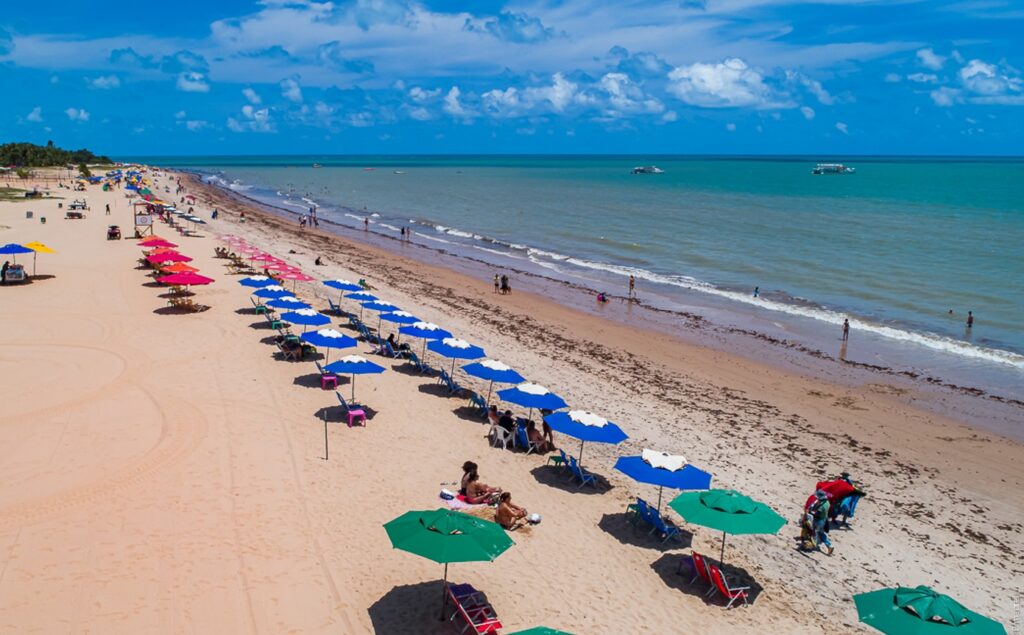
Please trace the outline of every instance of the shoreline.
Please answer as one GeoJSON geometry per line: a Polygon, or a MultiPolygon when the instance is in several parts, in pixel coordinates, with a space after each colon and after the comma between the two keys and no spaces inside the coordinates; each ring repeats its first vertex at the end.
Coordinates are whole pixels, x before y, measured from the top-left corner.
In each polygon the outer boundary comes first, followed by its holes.
{"type": "MultiPolygon", "coordinates": [[[[698,313],[659,307],[637,301],[622,308],[613,304],[626,304],[625,297],[608,294],[615,303],[602,307],[596,305],[598,290],[575,282],[558,279],[506,265],[502,270],[515,273],[518,281],[528,281],[521,289],[539,294],[541,302],[552,302],[624,325],[656,331],[688,344],[706,347],[753,361],[766,362],[775,368],[812,378],[824,373],[833,380],[851,387],[874,381],[901,381],[900,390],[918,390],[931,396],[916,403],[940,415],[951,414],[973,427],[1002,435],[1017,441],[1024,441],[1024,400],[991,392],[974,386],[957,384],[923,372],[901,369],[843,358],[807,345],[748,328],[717,323],[698,313]]],[[[300,230],[310,233],[323,233],[383,250],[393,255],[411,258],[426,264],[439,265],[456,273],[489,280],[496,268],[494,264],[443,248],[417,243],[403,243],[396,237],[373,231],[366,232],[326,219],[320,219],[323,229],[300,230]]],[[[209,197],[244,205],[249,209],[292,221],[301,216],[300,212],[268,203],[221,185],[204,181],[202,171],[172,170],[188,176],[191,184],[209,197]]]]}

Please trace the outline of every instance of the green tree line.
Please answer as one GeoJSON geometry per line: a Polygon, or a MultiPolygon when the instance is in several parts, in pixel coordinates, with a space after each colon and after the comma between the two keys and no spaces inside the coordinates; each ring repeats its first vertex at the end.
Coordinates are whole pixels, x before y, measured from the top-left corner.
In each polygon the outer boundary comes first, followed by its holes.
{"type": "Polygon", "coordinates": [[[108,164],[113,163],[108,157],[94,154],[85,148],[71,151],[56,147],[50,140],[45,147],[29,143],[9,143],[0,145],[0,166],[35,167],[42,167],[68,165],[97,164],[108,164]]]}

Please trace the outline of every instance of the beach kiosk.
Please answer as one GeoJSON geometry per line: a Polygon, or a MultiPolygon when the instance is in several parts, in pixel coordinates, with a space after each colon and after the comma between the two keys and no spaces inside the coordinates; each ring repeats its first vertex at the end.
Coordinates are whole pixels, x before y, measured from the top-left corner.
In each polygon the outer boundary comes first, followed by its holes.
{"type": "Polygon", "coordinates": [[[132,203],[135,229],[135,235],[138,237],[153,235],[153,220],[154,210],[151,202],[143,200],[137,200],[132,203]]]}

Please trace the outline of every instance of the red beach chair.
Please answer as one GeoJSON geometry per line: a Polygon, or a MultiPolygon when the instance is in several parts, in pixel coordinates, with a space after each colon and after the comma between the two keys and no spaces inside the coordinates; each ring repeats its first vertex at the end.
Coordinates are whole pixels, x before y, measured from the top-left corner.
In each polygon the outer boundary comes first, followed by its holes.
{"type": "Polygon", "coordinates": [[[719,569],[711,564],[708,567],[710,575],[715,587],[729,601],[724,608],[729,609],[737,599],[742,599],[744,605],[748,604],[747,599],[749,587],[740,587],[730,588],[723,575],[719,569]]]}
{"type": "Polygon", "coordinates": [[[459,633],[465,633],[469,631],[478,635],[498,633],[502,626],[491,606],[483,602],[479,593],[474,590],[470,593],[455,592],[455,589],[463,588],[470,585],[449,585],[447,592],[455,610],[450,618],[452,620],[460,616],[465,624],[459,633]]]}
{"type": "MultiPolygon", "coordinates": [[[[699,578],[708,584],[709,588],[705,596],[711,595],[717,591],[716,587],[708,571],[709,566],[702,555],[696,552],[692,552],[690,559],[691,568],[694,574],[690,581],[691,584],[699,578]]],[[[680,562],[679,572],[681,573],[683,566],[686,562],[684,557],[680,562]]]]}

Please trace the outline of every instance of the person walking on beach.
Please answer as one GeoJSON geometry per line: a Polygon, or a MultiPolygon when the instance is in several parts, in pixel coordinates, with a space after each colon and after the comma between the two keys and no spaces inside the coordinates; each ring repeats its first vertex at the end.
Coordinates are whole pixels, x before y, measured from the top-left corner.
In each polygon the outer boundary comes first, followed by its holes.
{"type": "Polygon", "coordinates": [[[239,222],[243,224],[245,223],[245,212],[243,211],[241,211],[239,215],[239,222]]]}
{"type": "Polygon", "coordinates": [[[832,555],[834,549],[827,533],[827,527],[829,520],[830,503],[824,491],[818,490],[815,494],[817,500],[812,504],[808,511],[813,515],[814,538],[818,546],[824,545],[827,550],[827,555],[832,555]]]}
{"type": "Polygon", "coordinates": [[[110,212],[110,207],[109,203],[105,205],[105,215],[110,215],[111,211],[110,212]]]}
{"type": "Polygon", "coordinates": [[[635,277],[631,274],[629,277],[629,281],[628,298],[630,302],[636,301],[635,290],[635,277]]]}
{"type": "Polygon", "coordinates": [[[500,279],[500,288],[501,294],[509,294],[511,291],[509,284],[508,276],[503,274],[500,279]]]}
{"type": "Polygon", "coordinates": [[[753,293],[753,297],[755,298],[759,297],[759,286],[755,286],[753,293]]]}
{"type": "Polygon", "coordinates": [[[495,273],[493,282],[494,286],[494,293],[499,293],[500,287],[500,279],[499,274],[495,273]]]}
{"type": "Polygon", "coordinates": [[[0,284],[6,283],[7,272],[10,267],[10,262],[5,260],[3,264],[0,268],[0,284]]]}
{"type": "Polygon", "coordinates": [[[364,220],[364,231],[368,231],[368,225],[369,221],[368,217],[365,217],[364,220]]]}
{"type": "Polygon", "coordinates": [[[973,326],[974,319],[972,311],[968,311],[968,315],[967,319],[966,326],[970,330],[973,326]]]}
{"type": "Polygon", "coordinates": [[[844,319],[842,335],[843,342],[848,341],[849,335],[849,331],[850,327],[848,319],[844,319]]]}

